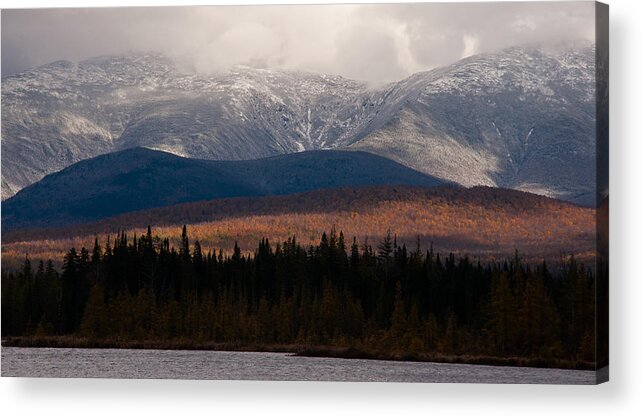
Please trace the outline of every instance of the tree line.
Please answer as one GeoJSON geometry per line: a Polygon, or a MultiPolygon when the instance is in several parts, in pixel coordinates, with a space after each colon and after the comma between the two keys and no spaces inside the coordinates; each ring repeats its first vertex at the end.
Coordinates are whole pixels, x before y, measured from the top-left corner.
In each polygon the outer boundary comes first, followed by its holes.
{"type": "Polygon", "coordinates": [[[21,271],[2,271],[2,336],[44,336],[71,335],[98,341],[172,341],[213,342],[254,345],[289,344],[305,346],[351,347],[374,352],[509,356],[593,362],[595,353],[595,282],[592,272],[571,258],[554,271],[543,264],[533,266],[523,263],[518,253],[503,262],[480,263],[465,256],[441,255],[417,242],[410,249],[396,240],[389,230],[379,243],[349,241],[334,228],[323,234],[317,245],[301,246],[294,237],[274,244],[264,237],[252,254],[243,254],[236,244],[232,253],[204,251],[198,241],[191,243],[185,226],[177,249],[170,245],[169,239],[154,236],[150,227],[140,238],[123,232],[101,245],[97,237],[92,250],[71,248],[64,257],[62,270],[58,273],[51,260],[33,265],[27,255],[21,271]]]}

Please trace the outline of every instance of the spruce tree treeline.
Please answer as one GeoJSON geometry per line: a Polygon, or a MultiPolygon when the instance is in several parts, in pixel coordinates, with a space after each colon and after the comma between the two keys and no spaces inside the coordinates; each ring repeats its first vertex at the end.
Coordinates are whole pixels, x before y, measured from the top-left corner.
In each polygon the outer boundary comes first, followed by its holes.
{"type": "Polygon", "coordinates": [[[101,247],[97,238],[92,251],[70,249],[65,256],[61,274],[54,269],[52,262],[39,262],[35,272],[27,256],[22,271],[2,273],[2,336],[47,335],[76,335],[99,341],[188,341],[254,345],[295,344],[300,345],[350,347],[379,352],[462,354],[548,358],[594,361],[594,275],[572,258],[555,274],[544,264],[532,267],[523,263],[518,254],[502,263],[484,264],[450,254],[443,258],[431,248],[423,250],[419,241],[410,251],[389,232],[374,249],[368,242],[360,243],[354,238],[348,244],[342,232],[323,233],[318,245],[303,247],[294,237],[274,245],[266,238],[261,239],[253,255],[243,255],[236,244],[231,255],[210,252],[204,253],[198,240],[191,244],[185,227],[178,250],[170,246],[169,240],[153,236],[150,227],[145,235],[130,239],[124,231],[101,247]]]}

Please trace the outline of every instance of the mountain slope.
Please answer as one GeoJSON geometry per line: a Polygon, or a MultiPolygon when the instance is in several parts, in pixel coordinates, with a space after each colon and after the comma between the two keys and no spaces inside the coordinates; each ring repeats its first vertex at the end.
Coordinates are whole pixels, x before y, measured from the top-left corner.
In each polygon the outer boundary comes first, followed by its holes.
{"type": "Polygon", "coordinates": [[[219,160],[244,160],[318,149],[356,149],[378,154],[424,173],[468,186],[487,185],[525,190],[584,204],[595,205],[595,45],[582,43],[543,47],[514,47],[496,53],[473,56],[442,68],[420,73],[378,89],[369,89],[362,83],[333,76],[238,67],[226,74],[188,74],[165,57],[154,55],[132,55],[96,58],[77,63],[57,62],[2,80],[2,194],[3,200],[28,185],[75,162],[104,153],[140,146],[171,152],[181,156],[219,160]]]}
{"type": "Polygon", "coordinates": [[[239,67],[226,74],[201,75],[185,73],[167,58],[157,55],[128,55],[96,58],[75,63],[63,61],[50,64],[2,80],[2,159],[3,199],[38,180],[75,162],[109,152],[141,146],[171,152],[181,156],[221,160],[245,160],[322,148],[331,148],[335,139],[344,131],[348,130],[356,108],[356,96],[363,93],[365,85],[334,76],[261,70],[239,67]]]}
{"type": "Polygon", "coordinates": [[[239,196],[281,195],[312,190],[353,186],[397,184],[431,186],[444,184],[439,180],[378,156],[363,152],[347,151],[310,151],[255,160],[233,161],[220,161],[189,159],[168,153],[141,148],[135,148],[79,162],[24,189],[2,204],[2,229],[25,228],[62,225],[85,222],[132,211],[187,202],[239,196]]]}
{"type": "Polygon", "coordinates": [[[386,156],[418,170],[468,186],[481,184],[529,191],[588,205],[595,205],[595,145],[594,48],[587,44],[574,49],[510,48],[499,53],[474,56],[444,68],[415,75],[397,84],[377,117],[366,126],[350,147],[386,156]]]}

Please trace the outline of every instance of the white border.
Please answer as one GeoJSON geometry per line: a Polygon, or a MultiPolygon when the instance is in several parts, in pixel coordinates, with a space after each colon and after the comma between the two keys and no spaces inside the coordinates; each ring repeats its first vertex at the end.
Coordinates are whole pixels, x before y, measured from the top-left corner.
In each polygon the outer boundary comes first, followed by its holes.
{"type": "MultiPolygon", "coordinates": [[[[642,180],[641,96],[642,42],[641,2],[634,0],[611,0],[610,5],[611,48],[610,139],[611,175],[610,179],[611,255],[611,382],[597,387],[522,385],[423,384],[374,383],[370,384],[337,383],[114,380],[47,379],[0,378],[0,414],[6,417],[23,416],[57,417],[84,416],[100,417],[129,416],[170,416],[187,417],[194,415],[279,417],[293,415],[309,417],[348,416],[434,416],[462,416],[481,417],[512,416],[527,417],[558,416],[571,417],[642,416],[642,387],[640,383],[642,350],[642,277],[640,264],[642,260],[642,217],[640,192],[642,180]]],[[[127,2],[112,0],[73,1],[65,0],[55,6],[178,5],[177,1],[141,0],[127,2]]],[[[284,0],[252,0],[242,1],[188,1],[193,4],[330,3],[326,1],[284,0]]],[[[51,7],[53,3],[45,1],[0,0],[0,8],[51,7]]]]}

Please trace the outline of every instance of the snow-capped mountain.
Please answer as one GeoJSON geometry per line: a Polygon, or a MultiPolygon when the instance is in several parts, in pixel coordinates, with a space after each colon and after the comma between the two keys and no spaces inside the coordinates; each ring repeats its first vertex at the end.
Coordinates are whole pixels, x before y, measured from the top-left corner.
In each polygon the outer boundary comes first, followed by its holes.
{"type": "Polygon", "coordinates": [[[319,148],[318,144],[325,142],[330,147],[339,130],[343,131],[350,124],[351,112],[341,112],[364,89],[364,85],[337,77],[236,68],[228,74],[207,77],[183,73],[168,59],[157,55],[96,58],[78,63],[56,62],[25,73],[2,79],[3,199],[52,172],[57,171],[75,162],[104,153],[127,148],[142,146],[168,151],[184,156],[217,159],[249,159],[319,148]]]}
{"type": "Polygon", "coordinates": [[[547,50],[540,48],[510,48],[499,53],[474,56],[437,70],[416,74],[394,85],[387,95],[385,104],[377,116],[364,127],[350,147],[381,154],[416,169],[466,186],[485,185],[512,188],[591,205],[595,203],[595,48],[585,44],[572,48],[566,47],[547,50]]]}
{"type": "Polygon", "coordinates": [[[95,58],[77,63],[57,62],[2,79],[2,199],[47,175],[78,161],[105,153],[141,146],[171,152],[182,156],[222,160],[250,159],[316,149],[345,149],[364,150],[390,158],[413,169],[467,186],[478,184],[516,188],[582,203],[594,204],[595,152],[594,46],[583,44],[553,49],[522,47],[471,57],[449,66],[417,74],[399,82],[375,89],[337,76],[236,67],[225,74],[202,75],[183,70],[171,60],[159,55],[131,55],[95,58]]]}

